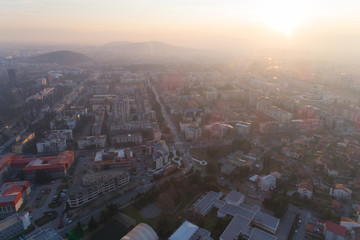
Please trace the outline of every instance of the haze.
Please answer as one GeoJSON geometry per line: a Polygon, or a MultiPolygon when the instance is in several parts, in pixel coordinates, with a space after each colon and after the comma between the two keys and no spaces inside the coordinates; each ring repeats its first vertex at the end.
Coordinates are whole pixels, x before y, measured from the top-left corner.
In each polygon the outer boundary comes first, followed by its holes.
{"type": "Polygon", "coordinates": [[[304,51],[308,52],[315,51],[318,55],[338,57],[345,60],[350,60],[359,55],[360,50],[356,43],[360,41],[360,18],[357,11],[360,7],[358,1],[286,1],[282,0],[270,1],[233,1],[177,0],[171,1],[149,0],[115,1],[75,0],[71,1],[45,0],[34,1],[30,0],[2,0],[0,4],[0,41],[22,43],[53,44],[103,44],[114,41],[160,41],[175,45],[200,49],[206,49],[226,51],[233,50],[252,50],[275,49],[304,51]]]}

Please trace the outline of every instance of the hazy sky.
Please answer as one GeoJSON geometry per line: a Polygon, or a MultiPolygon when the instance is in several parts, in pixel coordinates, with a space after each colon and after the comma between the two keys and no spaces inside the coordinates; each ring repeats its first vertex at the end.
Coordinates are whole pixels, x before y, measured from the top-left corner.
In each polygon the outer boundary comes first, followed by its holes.
{"type": "Polygon", "coordinates": [[[102,43],[121,40],[136,41],[146,41],[150,40],[165,41],[173,44],[198,46],[205,39],[210,39],[208,43],[216,41],[221,42],[242,40],[246,42],[264,45],[259,47],[295,46],[332,48],[336,48],[348,41],[355,42],[360,39],[360,1],[340,0],[304,0],[300,1],[282,0],[138,0],[0,0],[0,40],[15,41],[37,41],[102,43]],[[220,38],[226,36],[226,40],[220,38]]]}

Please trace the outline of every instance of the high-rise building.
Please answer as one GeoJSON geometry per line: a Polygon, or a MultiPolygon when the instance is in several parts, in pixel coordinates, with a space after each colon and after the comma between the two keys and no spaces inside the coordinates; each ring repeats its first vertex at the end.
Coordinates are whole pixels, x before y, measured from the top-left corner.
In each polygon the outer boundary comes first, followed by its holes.
{"type": "Polygon", "coordinates": [[[16,69],[7,69],[9,81],[12,82],[16,82],[17,80],[17,73],[16,69]]]}
{"type": "Polygon", "coordinates": [[[115,101],[114,104],[114,116],[116,120],[120,120],[121,122],[125,122],[129,121],[130,117],[130,108],[129,97],[125,95],[126,96],[118,96],[115,101]]]}

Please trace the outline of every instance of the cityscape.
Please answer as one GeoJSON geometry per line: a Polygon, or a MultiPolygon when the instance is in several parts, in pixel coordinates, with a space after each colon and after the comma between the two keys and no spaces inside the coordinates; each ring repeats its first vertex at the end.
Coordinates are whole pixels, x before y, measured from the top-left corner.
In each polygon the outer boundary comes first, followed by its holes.
{"type": "Polygon", "coordinates": [[[359,34],[358,3],[350,1],[346,8],[339,3],[319,3],[275,0],[272,5],[260,0],[249,3],[229,1],[224,2],[140,0],[131,3],[106,1],[102,4],[92,1],[17,1],[4,0],[0,7],[0,64],[0,240],[163,240],[316,240],[360,240],[360,49],[357,45],[359,34]]]}

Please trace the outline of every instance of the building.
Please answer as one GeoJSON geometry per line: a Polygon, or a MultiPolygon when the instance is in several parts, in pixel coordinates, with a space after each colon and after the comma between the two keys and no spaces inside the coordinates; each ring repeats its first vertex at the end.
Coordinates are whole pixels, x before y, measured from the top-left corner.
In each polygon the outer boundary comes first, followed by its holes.
{"type": "Polygon", "coordinates": [[[345,240],[346,235],[346,231],[347,232],[345,227],[332,222],[327,221],[325,225],[324,234],[325,232],[325,240],[345,240]]]}
{"type": "Polygon", "coordinates": [[[127,143],[131,142],[136,143],[141,143],[143,141],[141,133],[134,133],[130,134],[122,134],[110,137],[113,144],[118,143],[127,143]]]}
{"type": "Polygon", "coordinates": [[[29,158],[22,155],[17,155],[13,154],[12,156],[7,156],[12,159],[11,166],[12,170],[17,171],[23,171],[24,175],[26,179],[34,179],[36,172],[40,170],[44,171],[48,173],[53,177],[61,177],[66,175],[74,159],[74,152],[70,151],[65,151],[60,153],[56,156],[43,157],[39,157],[29,158]]]}
{"type": "Polygon", "coordinates": [[[102,150],[103,151],[98,151],[95,156],[95,162],[98,169],[102,169],[115,167],[119,167],[123,169],[131,170],[132,169],[136,169],[136,162],[133,151],[129,148],[125,148],[127,149],[109,149],[108,151],[102,150]]]}
{"type": "Polygon", "coordinates": [[[70,207],[72,208],[81,206],[99,197],[99,195],[108,193],[113,191],[128,184],[130,180],[130,175],[128,171],[120,170],[108,170],[104,171],[96,172],[89,173],[83,176],[81,186],[73,186],[69,192],[67,201],[70,207]]]}
{"type": "Polygon", "coordinates": [[[114,102],[113,107],[114,119],[118,120],[121,122],[128,122],[130,119],[130,105],[129,98],[126,94],[125,96],[117,96],[114,102]]]}
{"type": "Polygon", "coordinates": [[[150,170],[156,172],[154,171],[158,171],[162,169],[169,164],[170,164],[169,159],[169,149],[164,140],[159,140],[161,141],[148,141],[146,144],[146,155],[151,156],[152,160],[152,167],[150,170]]]}
{"type": "Polygon", "coordinates": [[[225,202],[231,205],[238,206],[242,203],[244,202],[245,198],[245,196],[239,192],[232,190],[225,198],[225,202]]]}
{"type": "Polygon", "coordinates": [[[11,171],[11,162],[12,162],[15,155],[16,154],[8,153],[0,159],[0,183],[4,183],[2,182],[10,175],[11,171]]]}
{"type": "Polygon", "coordinates": [[[122,240],[157,240],[159,239],[155,231],[148,225],[144,223],[140,223],[121,239],[122,240]]]}
{"type": "Polygon", "coordinates": [[[313,186],[312,184],[305,181],[300,183],[298,188],[298,192],[301,197],[305,197],[309,199],[312,197],[313,191],[313,186]]]}
{"type": "Polygon", "coordinates": [[[278,107],[272,105],[265,99],[258,101],[256,108],[259,112],[260,111],[266,115],[280,122],[285,122],[292,119],[293,118],[293,114],[283,110],[278,107]]]}
{"type": "Polygon", "coordinates": [[[52,229],[49,229],[45,230],[40,231],[42,232],[37,233],[33,236],[27,239],[30,240],[63,240],[63,239],[57,232],[52,229]]]}
{"type": "Polygon", "coordinates": [[[266,232],[256,228],[254,228],[249,238],[247,239],[250,240],[277,240],[277,237],[266,232]]]}
{"type": "Polygon", "coordinates": [[[15,145],[12,146],[12,152],[16,154],[23,154],[24,147],[32,140],[35,138],[35,133],[31,132],[33,133],[29,133],[21,137],[19,135],[16,139],[16,141],[15,145]]]}
{"type": "Polygon", "coordinates": [[[220,199],[219,198],[222,196],[222,192],[219,192],[209,191],[199,199],[198,199],[194,205],[194,211],[204,216],[209,212],[214,205],[215,201],[220,199]]]}
{"type": "Polygon", "coordinates": [[[337,197],[335,198],[351,199],[352,191],[352,190],[342,184],[336,184],[334,189],[330,189],[330,195],[337,197]]]}
{"type": "Polygon", "coordinates": [[[106,145],[106,135],[100,135],[98,136],[84,136],[78,139],[77,144],[78,142],[78,147],[79,149],[92,148],[104,148],[106,145]]]}
{"type": "Polygon", "coordinates": [[[0,239],[10,239],[15,236],[16,236],[21,233],[28,228],[31,224],[28,211],[22,214],[16,214],[12,215],[1,221],[0,222],[0,239]]]}
{"type": "Polygon", "coordinates": [[[17,70],[15,69],[7,69],[8,76],[9,82],[16,82],[17,80],[17,70]]]}
{"type": "Polygon", "coordinates": [[[38,153],[51,152],[58,152],[65,151],[66,149],[66,141],[65,139],[57,138],[58,139],[45,140],[42,142],[40,142],[36,143],[37,151],[38,153]]]}
{"type": "Polygon", "coordinates": [[[199,228],[197,225],[190,223],[192,222],[185,221],[169,238],[169,240],[190,240],[191,238],[199,228]]]}
{"type": "Polygon", "coordinates": [[[243,137],[244,137],[248,136],[250,132],[251,124],[250,122],[243,122],[241,121],[235,124],[235,128],[240,136],[243,137]]]}
{"type": "Polygon", "coordinates": [[[273,176],[269,174],[269,175],[261,177],[260,181],[259,182],[259,187],[264,191],[268,191],[274,189],[276,186],[276,178],[273,176]]]}
{"type": "Polygon", "coordinates": [[[8,182],[1,185],[0,192],[0,214],[4,214],[6,215],[13,212],[17,212],[22,205],[26,197],[30,194],[31,190],[30,183],[29,181],[21,181],[19,182],[8,182]]]}

